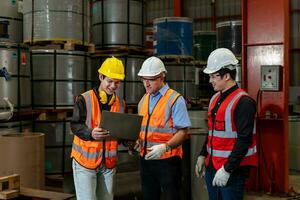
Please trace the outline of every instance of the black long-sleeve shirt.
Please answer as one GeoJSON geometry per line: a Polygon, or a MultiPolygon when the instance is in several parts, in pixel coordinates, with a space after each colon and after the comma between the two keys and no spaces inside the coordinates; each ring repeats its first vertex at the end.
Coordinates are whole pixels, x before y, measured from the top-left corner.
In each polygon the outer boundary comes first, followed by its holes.
{"type": "MultiPolygon", "coordinates": [[[[78,95],[80,96],[77,96],[74,106],[72,119],[71,120],[71,129],[73,133],[81,139],[84,140],[89,141],[94,140],[91,135],[93,129],[86,126],[88,125],[85,124],[86,118],[86,114],[87,114],[86,110],[86,106],[84,98],[82,95],[78,95]]],[[[107,104],[100,104],[100,99],[99,94],[98,87],[94,87],[93,90],[97,97],[99,102],[101,112],[103,110],[107,110],[109,111],[111,106],[110,106],[107,104]]]]}
{"type": "MultiPolygon", "coordinates": [[[[254,123],[255,123],[256,103],[251,97],[247,96],[242,96],[238,102],[236,107],[234,111],[234,121],[236,126],[237,132],[237,140],[231,154],[228,159],[227,163],[225,163],[224,168],[227,172],[231,173],[235,171],[244,171],[247,173],[249,167],[240,167],[240,163],[243,158],[247,153],[248,149],[252,142],[254,123]]],[[[221,94],[215,106],[212,110],[212,117],[214,122],[214,120],[217,112],[221,104],[229,94],[238,89],[237,84],[221,94]]],[[[206,148],[207,140],[206,136],[206,140],[199,155],[206,156],[208,153],[206,148]]],[[[209,166],[213,168],[211,161],[210,162],[209,166]]]]}

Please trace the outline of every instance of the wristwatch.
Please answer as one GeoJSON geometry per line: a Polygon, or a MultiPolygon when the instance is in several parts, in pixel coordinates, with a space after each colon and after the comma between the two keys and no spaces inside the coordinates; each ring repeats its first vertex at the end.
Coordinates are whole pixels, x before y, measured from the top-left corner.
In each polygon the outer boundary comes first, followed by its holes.
{"type": "Polygon", "coordinates": [[[165,143],[166,148],[166,152],[171,151],[172,148],[167,144],[169,143],[165,143]]]}

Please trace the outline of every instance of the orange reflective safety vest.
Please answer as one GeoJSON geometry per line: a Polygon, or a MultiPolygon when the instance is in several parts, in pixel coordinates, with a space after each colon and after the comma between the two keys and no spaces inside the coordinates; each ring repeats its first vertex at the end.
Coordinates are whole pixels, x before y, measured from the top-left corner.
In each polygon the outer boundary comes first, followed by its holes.
{"type": "MultiPolygon", "coordinates": [[[[72,159],[73,158],[80,164],[85,167],[90,169],[94,169],[98,167],[102,162],[106,162],[105,163],[106,168],[113,168],[116,166],[117,156],[117,151],[118,143],[116,140],[94,141],[86,141],[81,139],[75,135],[74,137],[71,155],[72,159]]],[[[92,129],[100,125],[101,116],[100,103],[94,91],[90,90],[82,94],[85,100],[86,106],[87,117],[85,122],[88,127],[92,129]]],[[[111,106],[110,112],[124,112],[124,103],[118,96],[115,101],[111,106]]]]}
{"type": "MultiPolygon", "coordinates": [[[[177,131],[173,126],[173,121],[171,117],[171,110],[173,105],[177,99],[181,95],[172,89],[168,89],[166,93],[159,99],[153,110],[151,114],[149,112],[149,104],[150,96],[149,94],[145,94],[139,103],[138,109],[139,111],[139,115],[143,116],[141,131],[139,135],[139,143],[141,148],[140,155],[143,157],[146,153],[146,149],[158,144],[163,144],[170,140],[177,131]]],[[[182,157],[182,147],[180,146],[169,151],[164,153],[160,158],[161,159],[170,158],[168,157],[178,156],[182,157]]]]}
{"type": "MultiPolygon", "coordinates": [[[[219,108],[215,117],[215,122],[212,121],[212,115],[211,111],[215,106],[220,96],[220,92],[215,94],[210,101],[208,112],[208,127],[209,131],[207,145],[208,156],[206,158],[205,162],[207,167],[209,165],[209,161],[212,156],[212,163],[215,169],[217,170],[223,166],[227,162],[230,155],[234,147],[237,140],[237,132],[234,120],[234,111],[239,100],[243,96],[248,94],[239,88],[227,96],[225,100],[221,104],[219,108]]],[[[257,166],[257,152],[255,131],[255,127],[254,125],[252,144],[249,146],[248,151],[245,156],[242,160],[240,164],[242,166],[257,166]]]]}

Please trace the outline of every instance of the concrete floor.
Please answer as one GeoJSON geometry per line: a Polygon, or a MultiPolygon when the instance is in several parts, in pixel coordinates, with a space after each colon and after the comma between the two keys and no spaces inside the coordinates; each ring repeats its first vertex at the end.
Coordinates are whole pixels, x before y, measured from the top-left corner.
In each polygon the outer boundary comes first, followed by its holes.
{"type": "Polygon", "coordinates": [[[265,194],[252,193],[248,193],[246,194],[244,199],[247,200],[300,200],[300,172],[291,172],[289,176],[289,182],[290,188],[292,188],[294,192],[291,197],[284,197],[276,196],[265,194]]]}
{"type": "MultiPolygon", "coordinates": [[[[288,197],[283,197],[265,194],[263,194],[250,192],[246,192],[244,200],[300,200],[300,171],[298,172],[291,172],[289,176],[289,180],[290,188],[291,188],[295,191],[294,196],[288,197]]],[[[124,193],[124,191],[116,191],[116,200],[132,200],[141,199],[141,194],[134,190],[138,187],[132,185],[128,188],[130,189],[132,194],[137,194],[132,196],[128,195],[126,197],[121,195],[118,195],[118,193],[124,193]]],[[[55,191],[65,192],[68,193],[72,193],[74,192],[74,188],[72,183],[73,181],[71,176],[66,180],[70,179],[67,181],[59,188],[61,190],[53,190],[55,191]]],[[[133,179],[133,177],[138,177],[138,174],[133,173],[133,175],[127,176],[126,177],[122,176],[119,177],[117,182],[122,185],[125,185],[127,184],[123,182],[127,180],[127,178],[133,179]]],[[[48,190],[52,190],[54,189],[52,188],[47,187],[48,190]]],[[[201,200],[207,200],[205,196],[204,198],[201,198],[201,200]]],[[[134,182],[138,182],[136,179],[134,182]]]]}

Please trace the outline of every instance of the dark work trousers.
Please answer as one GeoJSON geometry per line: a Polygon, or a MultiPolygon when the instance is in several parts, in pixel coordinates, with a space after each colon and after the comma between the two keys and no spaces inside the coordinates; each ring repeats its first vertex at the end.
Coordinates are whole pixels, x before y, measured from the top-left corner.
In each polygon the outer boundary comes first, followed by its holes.
{"type": "Polygon", "coordinates": [[[243,200],[245,183],[246,179],[246,176],[239,173],[232,173],[225,187],[212,186],[212,183],[216,172],[215,170],[211,168],[207,168],[205,172],[205,178],[207,186],[209,196],[209,200],[243,200]]]}
{"type": "Polygon", "coordinates": [[[162,192],[165,200],[180,200],[181,173],[181,158],[177,156],[169,158],[160,160],[146,160],[143,158],[141,158],[141,174],[142,184],[143,200],[159,200],[162,192]]]}

